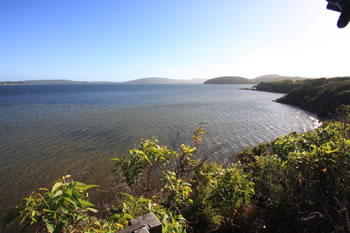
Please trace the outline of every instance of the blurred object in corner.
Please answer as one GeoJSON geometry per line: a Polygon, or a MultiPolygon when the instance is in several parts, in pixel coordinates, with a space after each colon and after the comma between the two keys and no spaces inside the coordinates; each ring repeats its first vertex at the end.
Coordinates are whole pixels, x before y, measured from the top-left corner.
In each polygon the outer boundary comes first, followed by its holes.
{"type": "Polygon", "coordinates": [[[328,4],[327,5],[327,9],[336,11],[341,13],[341,14],[337,23],[338,28],[342,28],[346,27],[350,20],[350,0],[327,0],[328,4]]]}

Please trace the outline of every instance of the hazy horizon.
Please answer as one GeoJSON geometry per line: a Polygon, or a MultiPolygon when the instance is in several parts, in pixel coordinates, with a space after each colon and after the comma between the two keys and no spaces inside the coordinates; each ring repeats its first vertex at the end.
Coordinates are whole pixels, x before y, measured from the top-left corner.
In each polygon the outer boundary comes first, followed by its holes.
{"type": "Polygon", "coordinates": [[[181,0],[174,2],[164,2],[159,0],[141,1],[120,1],[106,0],[102,1],[82,0],[73,1],[15,0],[0,2],[0,65],[0,81],[44,80],[63,79],[78,81],[95,81],[122,82],[147,77],[162,77],[174,79],[207,79],[223,76],[242,76],[250,79],[265,74],[276,74],[314,78],[323,77],[348,76],[348,68],[346,56],[349,50],[348,43],[350,36],[349,28],[338,29],[336,25],[339,13],[325,9],[328,2],[317,0],[258,1],[234,2],[230,0],[222,0],[214,2],[209,0],[181,0]]]}
{"type": "MultiPolygon", "coordinates": [[[[122,81],[117,81],[97,80],[83,80],[63,79],[65,78],[57,79],[28,79],[12,81],[10,80],[1,80],[0,82],[21,82],[40,81],[64,81],[83,82],[110,82],[121,83],[139,80],[148,79],[165,79],[181,81],[201,80],[205,80],[205,81],[210,79],[219,78],[220,77],[216,77],[208,78],[209,79],[203,78],[180,78],[162,77],[142,77],[144,78],[139,78],[122,81]]],[[[264,76],[272,75],[272,76],[276,75],[286,77],[292,77],[309,78],[313,79],[314,78],[334,78],[332,77],[309,77],[293,76],[289,76],[274,74],[270,74],[266,75],[262,75],[255,77],[251,78],[233,75],[227,75],[219,76],[222,77],[228,76],[233,77],[239,77],[246,78],[251,80],[264,76]]]]}

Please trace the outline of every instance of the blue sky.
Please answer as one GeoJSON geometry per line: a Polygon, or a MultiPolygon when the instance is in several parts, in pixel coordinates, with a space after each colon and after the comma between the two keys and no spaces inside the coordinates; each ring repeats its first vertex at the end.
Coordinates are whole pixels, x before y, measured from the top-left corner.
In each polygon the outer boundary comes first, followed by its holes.
{"type": "Polygon", "coordinates": [[[349,75],[350,27],[339,29],[335,26],[340,13],[326,10],[326,0],[248,0],[244,1],[230,0],[72,0],[0,0],[0,81],[10,81],[36,79],[64,79],[94,81],[122,81],[146,77],[164,77],[181,79],[200,78],[210,78],[225,75],[236,75],[251,78],[261,75],[275,73],[285,75],[316,77],[342,76],[349,75]]]}

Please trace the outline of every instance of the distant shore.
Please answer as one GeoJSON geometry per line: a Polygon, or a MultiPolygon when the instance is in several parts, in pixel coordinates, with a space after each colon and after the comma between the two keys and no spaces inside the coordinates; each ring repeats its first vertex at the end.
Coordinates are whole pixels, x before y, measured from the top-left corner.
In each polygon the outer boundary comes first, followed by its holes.
{"type": "Polygon", "coordinates": [[[257,91],[257,89],[253,87],[251,88],[238,88],[241,90],[248,90],[257,91]]]}
{"type": "Polygon", "coordinates": [[[25,83],[23,82],[0,82],[1,87],[2,86],[13,85],[25,85],[25,83]]]}

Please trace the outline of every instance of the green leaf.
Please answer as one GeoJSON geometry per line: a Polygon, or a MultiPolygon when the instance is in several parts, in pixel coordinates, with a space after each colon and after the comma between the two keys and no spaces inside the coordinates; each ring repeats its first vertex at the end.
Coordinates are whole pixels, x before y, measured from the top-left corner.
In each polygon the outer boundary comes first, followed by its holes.
{"type": "Polygon", "coordinates": [[[72,196],[72,192],[74,191],[70,188],[69,188],[64,192],[66,193],[70,196],[72,196]]]}
{"type": "Polygon", "coordinates": [[[76,221],[78,221],[84,218],[86,216],[82,215],[78,215],[76,219],[78,220],[76,221]]]}
{"type": "Polygon", "coordinates": [[[54,228],[53,224],[51,224],[47,222],[46,221],[46,225],[49,232],[53,233],[55,229],[54,228]]]}
{"type": "Polygon", "coordinates": [[[88,208],[86,209],[92,212],[97,213],[98,211],[96,209],[92,208],[88,208]]]}
{"type": "Polygon", "coordinates": [[[45,192],[50,191],[46,188],[39,188],[40,191],[47,191],[45,192]]]}
{"type": "Polygon", "coordinates": [[[46,212],[55,213],[55,211],[48,209],[43,209],[45,213],[46,212]]]}
{"type": "Polygon", "coordinates": [[[63,194],[63,191],[62,190],[58,190],[54,195],[53,198],[54,198],[63,194]]]}
{"type": "Polygon", "coordinates": [[[151,200],[141,197],[138,199],[139,204],[140,203],[147,203],[151,201],[151,200]]]}
{"type": "Polygon", "coordinates": [[[134,197],[132,195],[125,193],[120,193],[123,195],[127,197],[131,200],[134,201],[134,197]]]}
{"type": "Polygon", "coordinates": [[[62,182],[57,182],[57,184],[56,182],[52,188],[51,192],[54,193],[62,184],[62,182]]]}
{"type": "Polygon", "coordinates": [[[121,214],[114,214],[111,218],[119,220],[121,216],[119,215],[121,214]]]}
{"type": "Polygon", "coordinates": [[[144,157],[146,161],[147,161],[149,165],[153,165],[152,164],[147,155],[145,154],[144,153],[144,157]]]}
{"type": "Polygon", "coordinates": [[[124,214],[124,216],[122,216],[128,220],[132,220],[133,218],[134,217],[129,214],[124,214]]]}
{"type": "Polygon", "coordinates": [[[63,197],[65,200],[71,203],[75,206],[77,206],[77,202],[76,204],[72,199],[65,197],[63,197]]]}
{"type": "Polygon", "coordinates": [[[78,200],[83,207],[92,207],[95,206],[91,203],[82,199],[78,199],[78,200]]]}
{"type": "Polygon", "coordinates": [[[86,186],[86,184],[81,182],[75,181],[76,186],[86,186]]]}
{"type": "Polygon", "coordinates": [[[82,186],[78,185],[74,187],[77,189],[84,190],[85,190],[96,187],[100,187],[97,185],[86,185],[82,186]]]}

